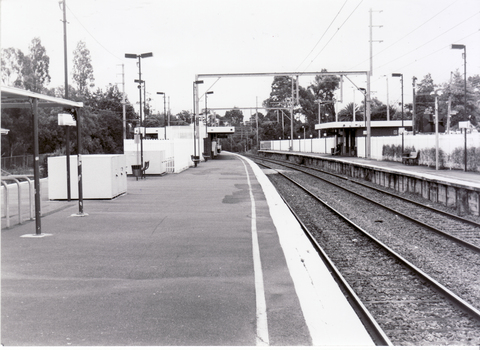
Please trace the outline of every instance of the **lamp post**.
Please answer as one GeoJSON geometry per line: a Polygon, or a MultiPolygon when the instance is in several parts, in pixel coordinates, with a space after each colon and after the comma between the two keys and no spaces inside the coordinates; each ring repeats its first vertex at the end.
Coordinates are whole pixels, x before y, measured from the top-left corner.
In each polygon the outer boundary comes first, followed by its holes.
{"type": "Polygon", "coordinates": [[[452,44],[451,47],[453,49],[463,49],[464,51],[463,55],[464,61],[464,103],[465,115],[468,113],[466,112],[467,106],[467,86],[466,67],[466,46],[462,44],[452,44]]]}
{"type": "Polygon", "coordinates": [[[196,95],[197,85],[199,84],[203,84],[203,80],[197,80],[193,82],[193,115],[194,135],[194,156],[193,154],[194,162],[194,166],[196,167],[198,162],[199,156],[197,159],[196,150],[196,107],[195,109],[196,103],[196,95]]]}
{"type": "Polygon", "coordinates": [[[141,59],[144,58],[153,57],[153,52],[148,52],[150,53],[134,54],[125,53],[125,58],[138,59],[139,75],[139,80],[138,78],[139,86],[138,84],[139,92],[139,98],[140,106],[139,104],[140,118],[140,133],[141,153],[141,165],[142,169],[144,167],[143,160],[143,123],[142,108],[143,110],[142,103],[142,98],[141,85],[142,81],[141,76],[141,59]]]}
{"type": "Polygon", "coordinates": [[[358,90],[360,90],[364,96],[364,113],[363,120],[365,124],[366,122],[366,112],[365,114],[366,108],[366,99],[367,95],[366,90],[365,88],[358,88],[358,90]]]}
{"type": "MultiPolygon", "coordinates": [[[[364,88],[358,88],[358,90],[360,90],[364,96],[364,123],[365,131],[364,129],[365,139],[365,157],[366,159],[367,149],[367,131],[366,126],[367,128],[366,121],[366,110],[367,102],[366,104],[367,96],[367,90],[364,88]]],[[[388,110],[388,101],[387,103],[387,112],[388,110]]],[[[388,117],[387,119],[389,119],[388,117]]]]}
{"type": "Polygon", "coordinates": [[[384,75],[384,76],[386,79],[386,96],[387,116],[387,121],[390,121],[390,117],[389,102],[389,88],[388,79],[388,75],[384,75]]]}
{"type": "Polygon", "coordinates": [[[207,91],[205,94],[205,124],[206,136],[207,134],[207,126],[208,122],[207,121],[208,115],[207,102],[207,98],[209,94],[213,94],[215,92],[211,91],[207,91]]]}
{"type": "Polygon", "coordinates": [[[404,152],[404,110],[403,91],[403,74],[401,73],[392,73],[392,77],[400,77],[401,81],[401,97],[402,123],[402,156],[404,152]]]}
{"type": "Polygon", "coordinates": [[[439,140],[438,125],[439,121],[438,106],[438,96],[440,96],[443,92],[443,91],[439,89],[440,90],[436,90],[430,94],[435,96],[435,146],[436,144],[435,150],[436,148],[435,158],[436,170],[439,170],[439,140]]]}
{"type": "Polygon", "coordinates": [[[162,95],[163,95],[164,101],[164,133],[164,138],[166,141],[166,125],[167,127],[166,118],[167,118],[166,113],[166,94],[163,92],[157,92],[157,94],[162,95]]]}
{"type": "MultiPolygon", "coordinates": [[[[451,47],[453,49],[463,49],[464,51],[463,55],[464,61],[464,102],[465,118],[467,115],[467,86],[466,65],[466,45],[460,44],[452,44],[451,47]]],[[[466,134],[467,130],[465,127],[464,131],[465,135],[465,146],[464,159],[465,167],[464,171],[467,171],[467,157],[466,138],[466,134]]]]}

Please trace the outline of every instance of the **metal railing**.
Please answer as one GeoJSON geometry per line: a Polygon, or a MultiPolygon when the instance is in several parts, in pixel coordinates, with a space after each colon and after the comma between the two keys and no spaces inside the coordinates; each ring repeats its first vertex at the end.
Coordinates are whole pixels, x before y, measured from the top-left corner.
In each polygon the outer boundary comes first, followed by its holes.
{"type": "Polygon", "coordinates": [[[8,157],[2,157],[1,160],[1,168],[4,169],[18,169],[33,168],[33,155],[29,154],[25,155],[23,155],[8,157]]]}
{"type": "Polygon", "coordinates": [[[13,190],[12,186],[8,182],[16,184],[17,190],[17,206],[18,224],[22,224],[24,220],[23,221],[22,207],[24,207],[24,201],[28,201],[29,215],[29,219],[33,220],[35,216],[34,211],[34,196],[35,192],[34,187],[34,183],[28,176],[24,175],[8,175],[1,177],[1,184],[4,189],[3,198],[3,204],[6,223],[6,228],[10,228],[11,224],[10,220],[13,215],[11,215],[11,208],[15,205],[12,202],[11,193],[13,190]],[[22,195],[22,182],[19,180],[25,180],[28,184],[28,199],[25,199],[22,195]]]}

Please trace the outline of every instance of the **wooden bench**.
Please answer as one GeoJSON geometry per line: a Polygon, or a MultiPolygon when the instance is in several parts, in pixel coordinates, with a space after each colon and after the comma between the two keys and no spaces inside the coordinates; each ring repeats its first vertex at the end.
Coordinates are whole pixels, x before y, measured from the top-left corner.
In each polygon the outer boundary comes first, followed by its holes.
{"type": "Polygon", "coordinates": [[[412,165],[418,165],[419,159],[420,151],[413,151],[408,153],[407,153],[402,156],[402,162],[403,164],[412,165]]]}

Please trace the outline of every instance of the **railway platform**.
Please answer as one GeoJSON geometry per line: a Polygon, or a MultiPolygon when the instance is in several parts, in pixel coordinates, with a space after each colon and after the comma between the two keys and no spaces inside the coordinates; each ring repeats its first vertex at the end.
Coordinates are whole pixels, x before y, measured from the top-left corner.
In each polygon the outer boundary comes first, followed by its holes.
{"type": "Polygon", "coordinates": [[[42,218],[42,237],[32,237],[35,227],[33,220],[1,231],[2,344],[6,346],[93,346],[127,346],[138,345],[161,346],[253,346],[257,345],[290,346],[373,346],[371,339],[287,208],[261,170],[247,159],[223,151],[215,161],[208,161],[181,173],[138,180],[129,177],[127,194],[111,200],[84,201],[84,217],[75,216],[75,206],[61,208],[42,218]]]}
{"type": "Polygon", "coordinates": [[[335,156],[328,154],[321,154],[305,152],[287,151],[260,151],[267,156],[287,158],[298,163],[312,164],[336,173],[364,179],[383,186],[391,188],[399,192],[408,192],[415,193],[433,202],[437,202],[456,209],[461,214],[469,214],[480,217],[480,174],[471,171],[467,172],[459,170],[443,169],[436,170],[434,166],[430,167],[419,165],[409,165],[391,161],[381,161],[355,157],[335,156]]]}

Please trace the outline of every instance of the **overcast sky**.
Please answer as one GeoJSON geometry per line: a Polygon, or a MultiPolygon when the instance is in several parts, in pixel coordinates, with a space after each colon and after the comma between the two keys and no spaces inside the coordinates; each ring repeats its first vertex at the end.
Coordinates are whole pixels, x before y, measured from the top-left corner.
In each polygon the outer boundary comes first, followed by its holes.
{"type": "MultiPolygon", "coordinates": [[[[135,59],[124,59],[125,53],[141,53],[152,52],[154,56],[142,60],[142,75],[154,109],[163,111],[163,98],[155,92],[164,91],[170,97],[172,113],[193,109],[192,84],[197,74],[284,72],[316,72],[324,68],[330,71],[365,71],[369,69],[369,9],[373,9],[373,56],[372,96],[386,102],[386,74],[388,77],[390,103],[400,102],[400,80],[390,76],[394,72],[404,74],[404,103],[412,102],[412,77],[416,76],[419,82],[429,72],[438,84],[448,81],[452,70],[463,70],[462,51],[450,49],[452,43],[467,45],[467,75],[480,74],[480,0],[195,0],[67,0],[67,31],[70,84],[74,49],[80,40],[84,40],[91,53],[96,87],[104,89],[109,84],[122,83],[122,63],[125,69],[125,87],[128,98],[135,105],[138,101],[138,89],[133,81],[139,77],[135,59]]],[[[1,0],[1,47],[17,47],[27,54],[29,44],[34,37],[40,37],[50,59],[51,88],[64,85],[62,12],[58,0],[1,0]]],[[[208,106],[217,108],[252,107],[269,97],[273,77],[258,78],[238,78],[204,79],[205,83],[200,87],[200,95],[208,90],[215,91],[208,99],[208,106]]],[[[354,97],[352,85],[346,81],[343,100],[350,103],[354,97]]],[[[365,76],[350,76],[357,86],[366,87],[365,76]]],[[[300,85],[307,87],[314,77],[306,74],[300,77],[300,85]]],[[[362,98],[357,91],[355,99],[358,104],[362,98]]]]}

